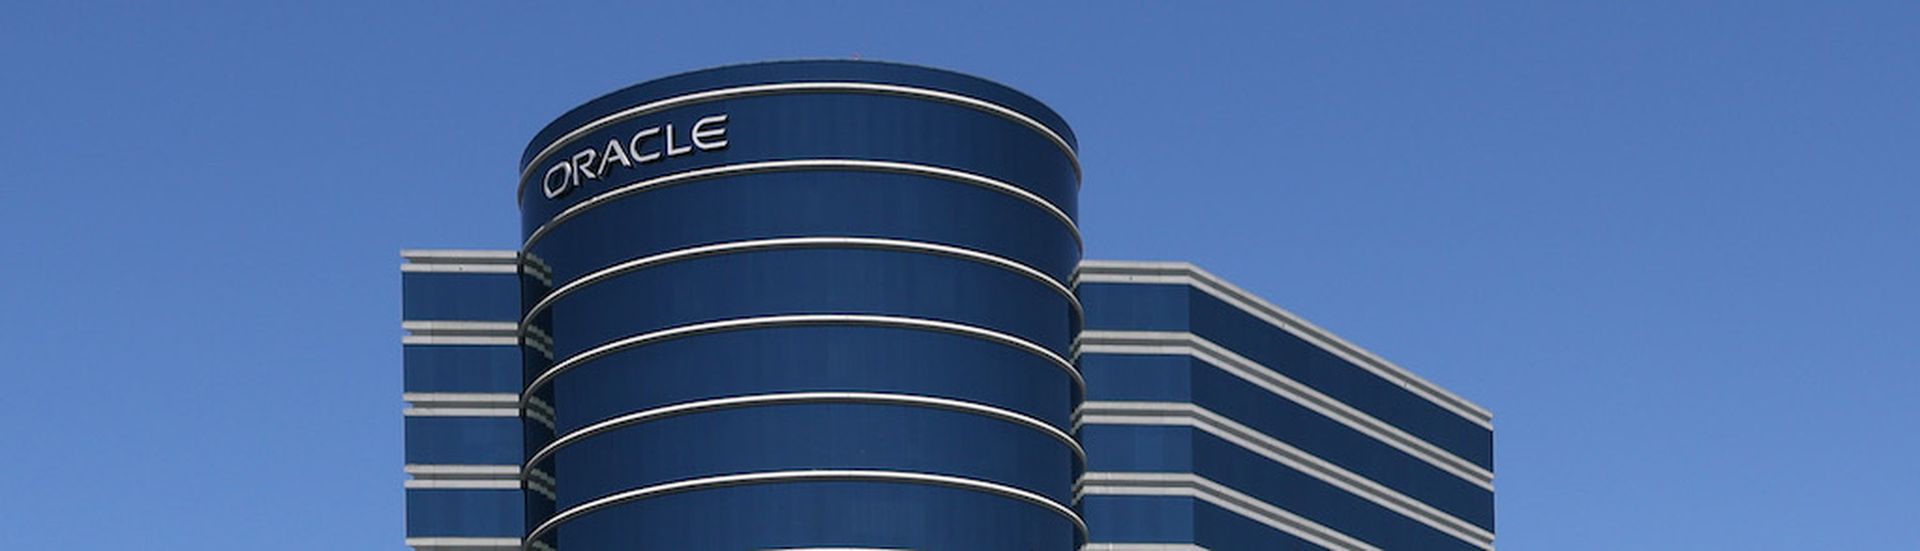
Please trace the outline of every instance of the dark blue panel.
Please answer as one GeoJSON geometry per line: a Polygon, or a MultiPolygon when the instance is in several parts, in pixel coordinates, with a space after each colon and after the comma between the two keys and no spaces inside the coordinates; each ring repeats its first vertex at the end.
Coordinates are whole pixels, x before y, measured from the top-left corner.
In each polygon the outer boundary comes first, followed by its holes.
{"type": "Polygon", "coordinates": [[[1095,401],[1192,402],[1192,369],[1213,369],[1194,360],[1189,356],[1096,354],[1090,353],[1081,355],[1078,361],[1087,385],[1086,400],[1095,401]]]}
{"type": "Polygon", "coordinates": [[[1087,451],[1088,458],[1087,471],[1131,471],[1194,472],[1194,458],[1191,438],[1195,432],[1177,427],[1149,426],[1084,425],[1076,432],[1076,436],[1087,451]]]}
{"type": "Polygon", "coordinates": [[[1325,416],[1188,356],[1145,356],[1092,354],[1081,357],[1091,400],[1123,400],[1191,402],[1435,507],[1492,531],[1493,527],[1493,493],[1325,416]],[[1192,396],[1184,394],[1191,380],[1192,396]]]}
{"type": "Polygon", "coordinates": [[[1146,543],[1183,544],[1195,541],[1194,524],[1194,501],[1187,497],[1090,495],[1082,498],[1077,508],[1089,526],[1091,535],[1089,540],[1096,543],[1146,543]]]}
{"type": "Polygon", "coordinates": [[[1106,283],[1080,283],[1076,290],[1086,310],[1085,330],[1180,331],[1189,331],[1189,296],[1187,287],[1176,285],[1111,284],[1106,283]]]}
{"type": "Polygon", "coordinates": [[[1026,264],[1065,282],[1077,265],[1077,244],[1070,227],[1042,209],[1012,196],[974,185],[916,175],[863,172],[788,172],[744,175],[654,189],[602,205],[556,226],[534,247],[534,253],[553,267],[556,284],[562,284],[584,273],[623,261],[695,245],[794,236],[877,237],[944,244],[969,248],[1026,264]]]}
{"type": "Polygon", "coordinates": [[[518,417],[434,417],[410,416],[405,418],[406,460],[408,464],[471,464],[516,465],[522,462],[521,421],[518,417]]]}
{"type": "Polygon", "coordinates": [[[517,274],[418,272],[402,273],[403,287],[403,320],[516,321],[520,318],[520,282],[517,274]]]}
{"type": "Polygon", "coordinates": [[[811,547],[865,547],[930,551],[1032,550],[1073,550],[1081,543],[1072,522],[1050,510],[1011,498],[961,489],[898,483],[842,482],[808,482],[767,484],[697,491],[638,501],[583,516],[561,526],[558,540],[563,549],[615,549],[640,551],[749,550],[811,547]]]}
{"type": "Polygon", "coordinates": [[[521,349],[515,346],[441,345],[409,345],[404,347],[405,392],[518,393],[521,388],[521,349]]]}
{"type": "Polygon", "coordinates": [[[1036,429],[976,414],[908,406],[860,404],[800,404],[729,409],[669,418],[636,425],[587,438],[560,449],[553,464],[565,482],[558,490],[562,509],[611,493],[680,480],[736,473],[813,469],[858,469],[943,474],[994,482],[1044,495],[1059,503],[1069,503],[1077,460],[1068,445],[1036,429]]]}
{"type": "Polygon", "coordinates": [[[610,417],[673,404],[720,397],[801,391],[854,391],[910,394],[970,401],[1017,411],[1066,429],[1074,404],[1071,378],[1057,366],[1028,352],[967,336],[916,330],[863,327],[791,327],[704,335],[636,348],[584,364],[558,379],[547,399],[556,404],[558,429],[566,432],[610,417]]]}
{"type": "Polygon", "coordinates": [[[1008,333],[1067,355],[1075,322],[1068,297],[1041,282],[997,267],[952,258],[890,251],[814,249],[771,251],[703,258],[636,271],[579,290],[554,303],[552,323],[556,357],[564,358],[616,339],[699,322],[785,314],[861,314],[899,316],[947,321],[1008,333]]]}
{"type": "Polygon", "coordinates": [[[1384,549],[1473,549],[1477,547],[1319,480],[1203,432],[1185,427],[1141,426],[1082,428],[1083,442],[1088,451],[1091,471],[1154,472],[1192,472],[1384,549]],[[1182,439],[1191,438],[1193,452],[1191,464],[1165,453],[1141,453],[1146,450],[1182,439]]]}
{"type": "Polygon", "coordinates": [[[521,490],[463,489],[408,489],[406,493],[407,536],[411,538],[428,537],[467,537],[518,538],[522,534],[524,519],[521,490]]]}

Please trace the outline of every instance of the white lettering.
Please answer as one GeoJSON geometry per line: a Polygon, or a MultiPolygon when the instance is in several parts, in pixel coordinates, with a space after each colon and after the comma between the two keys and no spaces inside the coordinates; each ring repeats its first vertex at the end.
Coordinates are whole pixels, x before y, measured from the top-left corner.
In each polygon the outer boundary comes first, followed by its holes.
{"type": "Polygon", "coordinates": [[[571,160],[576,170],[588,179],[599,179],[600,175],[589,168],[589,164],[597,157],[597,151],[593,149],[587,149],[579,152],[574,155],[571,160]]]}
{"type": "Polygon", "coordinates": [[[729,147],[728,128],[729,115],[722,113],[699,118],[692,126],[686,136],[675,136],[674,122],[640,129],[624,140],[617,137],[610,139],[603,148],[587,147],[553,165],[545,174],[542,183],[542,191],[548,199],[557,199],[568,194],[573,189],[583,185],[583,180],[598,180],[608,177],[616,166],[631,169],[639,165],[690,154],[696,151],[715,151],[729,147]],[[645,145],[654,138],[660,138],[662,148],[650,150],[645,145]],[[690,139],[691,146],[678,141],[683,138],[690,139]]]}
{"type": "Polygon", "coordinates": [[[725,148],[728,144],[726,137],[726,129],[724,125],[728,119],[728,115],[721,114],[702,118],[693,126],[691,136],[695,145],[703,151],[710,151],[725,148]]]}
{"type": "Polygon", "coordinates": [[[609,167],[616,158],[619,164],[623,167],[632,169],[632,165],[619,139],[614,139],[609,141],[606,147],[604,155],[602,155],[600,172],[605,175],[609,167]]]}
{"type": "Polygon", "coordinates": [[[665,124],[666,144],[666,154],[670,157],[682,155],[692,151],[692,146],[680,146],[676,148],[674,145],[674,132],[672,123],[665,124]]]}
{"type": "Polygon", "coordinates": [[[572,165],[567,162],[556,163],[546,174],[541,188],[548,199],[554,199],[564,194],[578,183],[572,165]],[[555,174],[562,174],[557,181],[558,185],[556,188],[555,174]]]}
{"type": "Polygon", "coordinates": [[[634,155],[633,161],[637,163],[648,163],[658,161],[661,157],[661,153],[657,151],[651,153],[641,154],[642,149],[641,144],[648,138],[659,134],[659,127],[650,127],[635,134],[631,139],[628,151],[634,155]]]}

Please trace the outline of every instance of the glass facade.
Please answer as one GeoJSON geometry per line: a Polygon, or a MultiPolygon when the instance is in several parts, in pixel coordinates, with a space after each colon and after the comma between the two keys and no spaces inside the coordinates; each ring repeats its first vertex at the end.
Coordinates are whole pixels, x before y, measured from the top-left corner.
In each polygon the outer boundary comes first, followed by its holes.
{"type": "Polygon", "coordinates": [[[731,66],[668,77],[609,94],[565,114],[535,137],[521,163],[522,247],[507,251],[409,251],[403,254],[409,546],[440,551],[491,549],[1105,549],[1115,551],[1307,548],[1468,549],[1492,547],[1491,425],[1486,412],[1188,265],[1081,261],[1076,219],[1079,170],[1073,134],[1055,113],[1025,95],[986,80],[923,67],[855,61],[808,61],[731,66]]]}

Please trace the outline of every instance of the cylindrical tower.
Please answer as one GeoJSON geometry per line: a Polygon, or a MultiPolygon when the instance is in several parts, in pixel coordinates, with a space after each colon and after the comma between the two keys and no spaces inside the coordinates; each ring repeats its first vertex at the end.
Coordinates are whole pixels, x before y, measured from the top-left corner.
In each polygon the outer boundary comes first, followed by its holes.
{"type": "Polygon", "coordinates": [[[564,114],[536,136],[522,161],[519,200],[523,212],[527,422],[528,548],[700,550],[855,548],[936,550],[1072,550],[1084,541],[1084,526],[1073,511],[1073,483],[1085,460],[1069,432],[1082,385],[1071,358],[1082,315],[1069,285],[1082,250],[1074,220],[1079,176],[1073,135],[1059,115],[1026,95],[983,79],[925,67],[857,61],[798,61],[731,66],[666,77],[609,94],[564,114]]]}

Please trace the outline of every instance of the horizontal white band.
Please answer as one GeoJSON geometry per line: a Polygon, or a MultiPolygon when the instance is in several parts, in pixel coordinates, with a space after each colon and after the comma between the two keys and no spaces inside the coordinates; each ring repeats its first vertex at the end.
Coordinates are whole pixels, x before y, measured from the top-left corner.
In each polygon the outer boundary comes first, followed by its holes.
{"type": "Polygon", "coordinates": [[[431,392],[407,392],[402,395],[404,401],[420,407],[518,407],[518,395],[513,393],[453,393],[431,392]]]}
{"type": "Polygon", "coordinates": [[[489,346],[518,346],[522,343],[516,336],[430,336],[408,335],[402,338],[402,345],[450,345],[489,346]]]}
{"type": "Polygon", "coordinates": [[[520,417],[520,409],[510,406],[502,408],[478,408],[444,407],[407,408],[403,410],[403,416],[410,417],[520,417]]]}
{"type": "Polygon", "coordinates": [[[483,479],[416,479],[404,481],[404,489],[494,489],[517,490],[522,489],[522,482],[518,479],[503,480],[483,479]]]}
{"type": "Polygon", "coordinates": [[[529,489],[550,499],[557,499],[550,478],[536,477],[523,481],[519,475],[519,468],[514,465],[435,465],[413,464],[406,466],[406,471],[412,478],[403,483],[403,489],[440,490],[514,490],[529,489]]]}
{"type": "Polygon", "coordinates": [[[1328,549],[1376,551],[1381,550],[1358,539],[1317,523],[1285,509],[1257,499],[1200,476],[1186,473],[1151,473],[1089,472],[1082,476],[1079,496],[1102,495],[1143,496],[1174,496],[1196,498],[1328,549]]]}
{"type": "Polygon", "coordinates": [[[1182,426],[1195,428],[1354,495],[1464,541],[1490,544],[1495,534],[1478,526],[1249,427],[1194,404],[1163,402],[1087,402],[1082,406],[1080,424],[1085,425],[1139,425],[1182,426]]]}
{"type": "Polygon", "coordinates": [[[731,319],[685,325],[622,338],[585,351],[558,362],[530,382],[526,387],[525,396],[530,396],[562,373],[587,362],[634,347],[691,336],[737,330],[780,327],[843,326],[885,327],[925,330],[969,336],[1013,347],[1043,358],[1067,374],[1073,381],[1076,388],[1084,392],[1084,382],[1073,363],[1044,347],[1019,337],[975,326],[937,320],[895,316],[856,314],[794,314],[731,319]]]}
{"type": "Polygon", "coordinates": [[[1085,454],[1079,443],[1070,435],[1059,428],[1027,415],[1007,409],[971,402],[937,397],[886,393],[852,392],[796,392],[728,397],[680,403],[613,417],[582,428],[558,438],[534,454],[526,463],[526,470],[533,472],[538,464],[562,448],[583,439],[633,425],[689,414],[748,407],[809,404],[857,404],[896,405],[957,411],[1002,420],[1038,431],[1063,444],[1084,464],[1085,454]]]}
{"type": "Polygon", "coordinates": [[[678,249],[621,262],[585,275],[561,285],[535,303],[522,320],[521,325],[531,327],[533,318],[560,299],[582,288],[634,271],[675,262],[721,255],[777,250],[839,248],[899,251],[928,254],[972,261],[1010,271],[1049,286],[1066,300],[1078,316],[1083,312],[1077,296],[1065,284],[1030,266],[998,256],[970,249],[935,243],[894,239],[858,237],[787,237],[719,243],[678,249]]]}
{"type": "Polygon", "coordinates": [[[517,465],[462,464],[406,464],[403,471],[417,480],[432,479],[495,479],[518,480],[520,473],[517,465]]]}
{"type": "Polygon", "coordinates": [[[1192,357],[1401,451],[1488,490],[1493,490],[1494,473],[1472,462],[1295,380],[1195,334],[1179,332],[1084,331],[1079,340],[1081,354],[1179,355],[1192,357]]]}
{"type": "Polygon", "coordinates": [[[1293,335],[1434,403],[1480,426],[1491,429],[1492,414],[1485,409],[1440,387],[1269,302],[1191,264],[1159,262],[1132,262],[1089,260],[1080,264],[1076,283],[1171,284],[1194,287],[1293,335]]]}
{"type": "Polygon", "coordinates": [[[497,264],[515,265],[518,261],[518,255],[516,251],[493,249],[403,249],[400,254],[405,261],[413,263],[497,264]]]}
{"type": "Polygon", "coordinates": [[[860,82],[792,82],[741,86],[709,90],[670,97],[627,108],[588,122],[556,138],[545,146],[527,162],[520,176],[516,200],[520,200],[529,179],[549,157],[581,137],[620,122],[670,108],[730,98],[787,93],[822,92],[863,93],[917,97],[961,105],[988,112],[1020,123],[1042,134],[1058,146],[1071,162],[1077,178],[1080,173],[1080,166],[1076,151],[1062,136],[1046,125],[1019,111],[988,101],[949,92],[909,86],[860,82]]]}
{"type": "MultiPolygon", "coordinates": [[[[401,328],[411,336],[464,336],[487,337],[516,337],[520,336],[518,323],[511,321],[436,320],[403,320],[401,328]]],[[[551,338],[536,329],[529,334],[535,341],[550,342],[551,338]]]]}
{"type": "Polygon", "coordinates": [[[523,264],[529,267],[526,273],[550,286],[550,272],[539,266],[523,263],[518,251],[508,250],[403,250],[401,254],[404,260],[400,270],[404,273],[462,273],[485,274],[521,274],[523,264]]]}
{"type": "Polygon", "coordinates": [[[475,273],[498,274],[516,274],[520,271],[517,265],[479,264],[402,264],[401,269],[403,273],[475,273]]]}
{"type": "Polygon", "coordinates": [[[1195,544],[1145,543],[1090,543],[1081,547],[1081,551],[1208,551],[1208,549],[1195,544]]]}
{"type": "Polygon", "coordinates": [[[852,159],[793,159],[730,164],[671,173],[625,184],[605,191],[567,207],[530,233],[520,250],[529,251],[556,226],[591,209],[633,194],[665,186],[721,177],[758,173],[815,170],[835,170],[881,172],[920,175],[981,187],[1018,198],[1043,210],[1067,226],[1077,243],[1081,242],[1080,232],[1074,219],[1058,206],[1042,197],[1016,185],[972,173],[936,166],[890,161],[852,159]]]}
{"type": "Polygon", "coordinates": [[[528,346],[551,360],[551,338],[536,327],[530,327],[523,333],[518,322],[419,320],[404,320],[401,327],[408,333],[402,337],[402,345],[458,345],[481,346],[528,346]]]}
{"type": "Polygon", "coordinates": [[[537,540],[560,525],[575,518],[598,510],[633,501],[684,492],[760,484],[810,482],[868,482],[899,483],[940,486],[987,493],[1016,499],[1049,509],[1072,522],[1083,539],[1088,534],[1085,522],[1071,508],[1033,492],[1007,485],[968,478],[926,473],[872,470],[796,470],[737,474],[689,479],[620,492],[592,500],[557,513],[529,532],[527,540],[537,540]]]}
{"type": "Polygon", "coordinates": [[[536,398],[522,405],[519,394],[509,393],[403,393],[403,399],[411,406],[403,411],[403,416],[414,417],[520,417],[524,411],[526,417],[540,423],[550,429],[554,428],[552,408],[536,398]]]}
{"type": "Polygon", "coordinates": [[[404,539],[406,545],[418,551],[508,551],[519,549],[521,543],[518,538],[510,537],[499,538],[477,537],[412,537],[404,539]]]}

